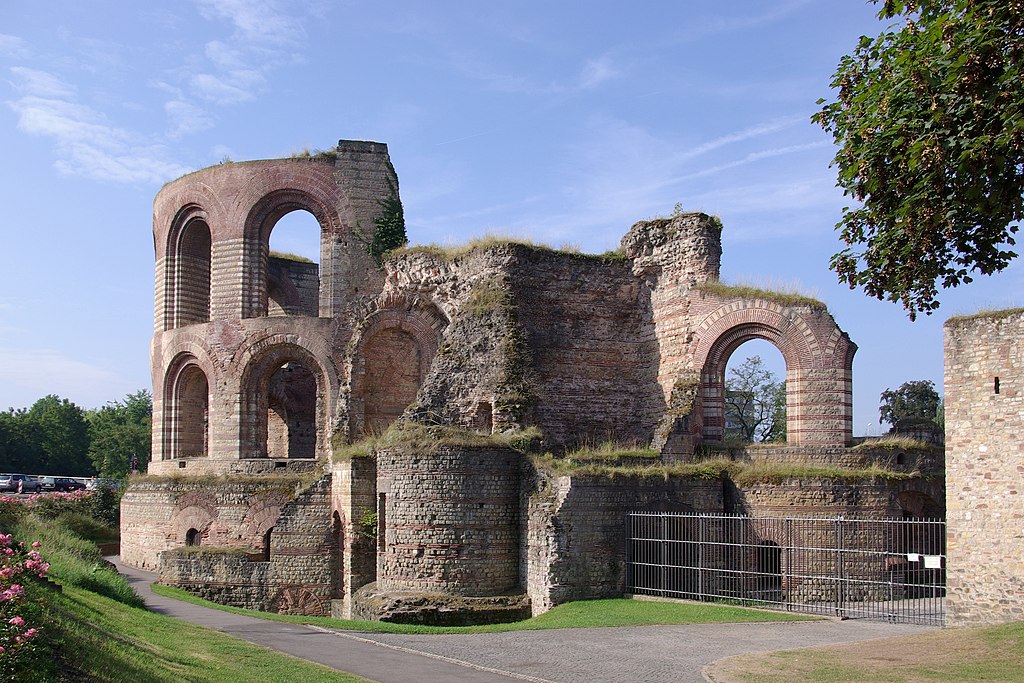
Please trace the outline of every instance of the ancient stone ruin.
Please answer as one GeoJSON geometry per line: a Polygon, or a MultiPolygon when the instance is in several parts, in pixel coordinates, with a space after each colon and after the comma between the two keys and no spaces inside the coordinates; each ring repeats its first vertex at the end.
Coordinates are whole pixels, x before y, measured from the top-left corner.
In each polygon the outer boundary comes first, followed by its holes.
{"type": "Polygon", "coordinates": [[[155,200],[156,295],[152,363],[154,393],[153,454],[147,475],[134,479],[122,502],[122,558],[131,565],[160,571],[161,580],[228,604],[280,611],[445,623],[516,618],[574,599],[623,594],[622,519],[628,509],[897,517],[942,509],[942,481],[919,475],[896,479],[807,477],[749,484],[677,473],[670,466],[698,459],[724,439],[724,367],[735,349],[752,338],[769,340],[786,362],[788,444],[728,452],[733,459],[865,467],[881,463],[908,473],[940,470],[941,454],[852,448],[852,362],[856,347],[818,300],[720,284],[721,222],[693,212],[634,224],[613,254],[587,255],[492,239],[460,249],[413,247],[393,251],[378,265],[365,248],[366,234],[399,184],[384,143],[342,141],[330,155],[221,164],[167,183],[155,200]],[[557,465],[568,449],[606,441],[650,447],[660,468],[637,468],[619,476],[557,465]],[[308,211],[321,226],[319,264],[270,253],[268,240],[278,219],[295,210],[308,211]]]}

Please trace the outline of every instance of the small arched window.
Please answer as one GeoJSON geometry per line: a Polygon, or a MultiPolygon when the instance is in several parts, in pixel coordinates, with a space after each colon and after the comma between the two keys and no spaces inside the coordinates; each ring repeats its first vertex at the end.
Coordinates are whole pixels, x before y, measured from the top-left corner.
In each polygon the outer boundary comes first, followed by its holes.
{"type": "Polygon", "coordinates": [[[201,534],[199,530],[195,528],[191,528],[186,532],[185,539],[185,545],[188,547],[193,547],[200,546],[201,542],[201,534]]]}

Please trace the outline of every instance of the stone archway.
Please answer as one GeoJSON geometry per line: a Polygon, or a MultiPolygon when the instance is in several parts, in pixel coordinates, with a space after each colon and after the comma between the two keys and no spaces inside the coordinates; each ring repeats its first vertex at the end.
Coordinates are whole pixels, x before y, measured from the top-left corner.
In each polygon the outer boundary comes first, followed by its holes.
{"type": "Polygon", "coordinates": [[[703,441],[721,442],[724,432],[724,374],[729,357],[742,344],[752,339],[763,339],[774,345],[781,353],[786,365],[787,411],[787,440],[790,445],[846,446],[852,441],[852,361],[856,347],[838,327],[824,308],[805,307],[789,307],[761,300],[750,302],[739,301],[724,305],[704,318],[698,328],[694,362],[701,370],[693,423],[703,441]]]}
{"type": "Polygon", "coordinates": [[[370,316],[358,337],[351,369],[350,438],[382,431],[399,417],[414,400],[426,376],[437,349],[440,336],[448,321],[436,306],[429,302],[398,299],[370,316]]]}

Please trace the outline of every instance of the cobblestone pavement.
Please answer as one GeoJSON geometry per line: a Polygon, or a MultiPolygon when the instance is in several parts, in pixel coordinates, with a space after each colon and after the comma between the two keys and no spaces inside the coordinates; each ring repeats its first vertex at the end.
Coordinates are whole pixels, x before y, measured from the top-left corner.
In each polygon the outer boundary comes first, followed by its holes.
{"type": "Polygon", "coordinates": [[[425,636],[384,634],[348,634],[362,639],[457,660],[555,683],[619,681],[642,681],[646,683],[703,683],[702,668],[714,660],[738,654],[909,635],[935,628],[853,620],[841,621],[824,620],[811,622],[795,622],[636,627],[526,631],[492,634],[425,636]]]}

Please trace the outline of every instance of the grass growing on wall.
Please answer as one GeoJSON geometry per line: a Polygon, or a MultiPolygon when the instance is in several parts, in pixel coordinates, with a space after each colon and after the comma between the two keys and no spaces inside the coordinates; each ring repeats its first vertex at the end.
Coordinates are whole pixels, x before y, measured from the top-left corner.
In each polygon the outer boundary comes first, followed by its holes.
{"type": "Polygon", "coordinates": [[[786,306],[808,306],[814,308],[826,308],[825,304],[817,299],[799,292],[794,289],[774,289],[762,288],[751,285],[728,285],[718,281],[712,281],[696,284],[693,289],[724,298],[762,299],[786,306]]]}
{"type": "Polygon", "coordinates": [[[523,452],[529,449],[531,444],[540,438],[540,431],[534,428],[510,432],[487,434],[443,425],[425,425],[409,422],[396,422],[382,434],[365,438],[352,444],[335,446],[334,460],[339,461],[356,457],[365,457],[377,450],[388,448],[400,448],[405,451],[416,454],[428,454],[435,453],[444,448],[509,448],[523,452]]]}
{"type": "Polygon", "coordinates": [[[412,253],[424,253],[448,261],[456,259],[476,251],[483,251],[491,248],[517,245],[541,252],[566,255],[582,259],[591,259],[605,261],[624,261],[628,258],[618,249],[599,254],[588,254],[580,252],[578,246],[571,244],[564,244],[557,247],[522,237],[488,233],[480,237],[474,238],[462,244],[448,245],[431,244],[400,247],[387,252],[385,259],[412,253]]]}

